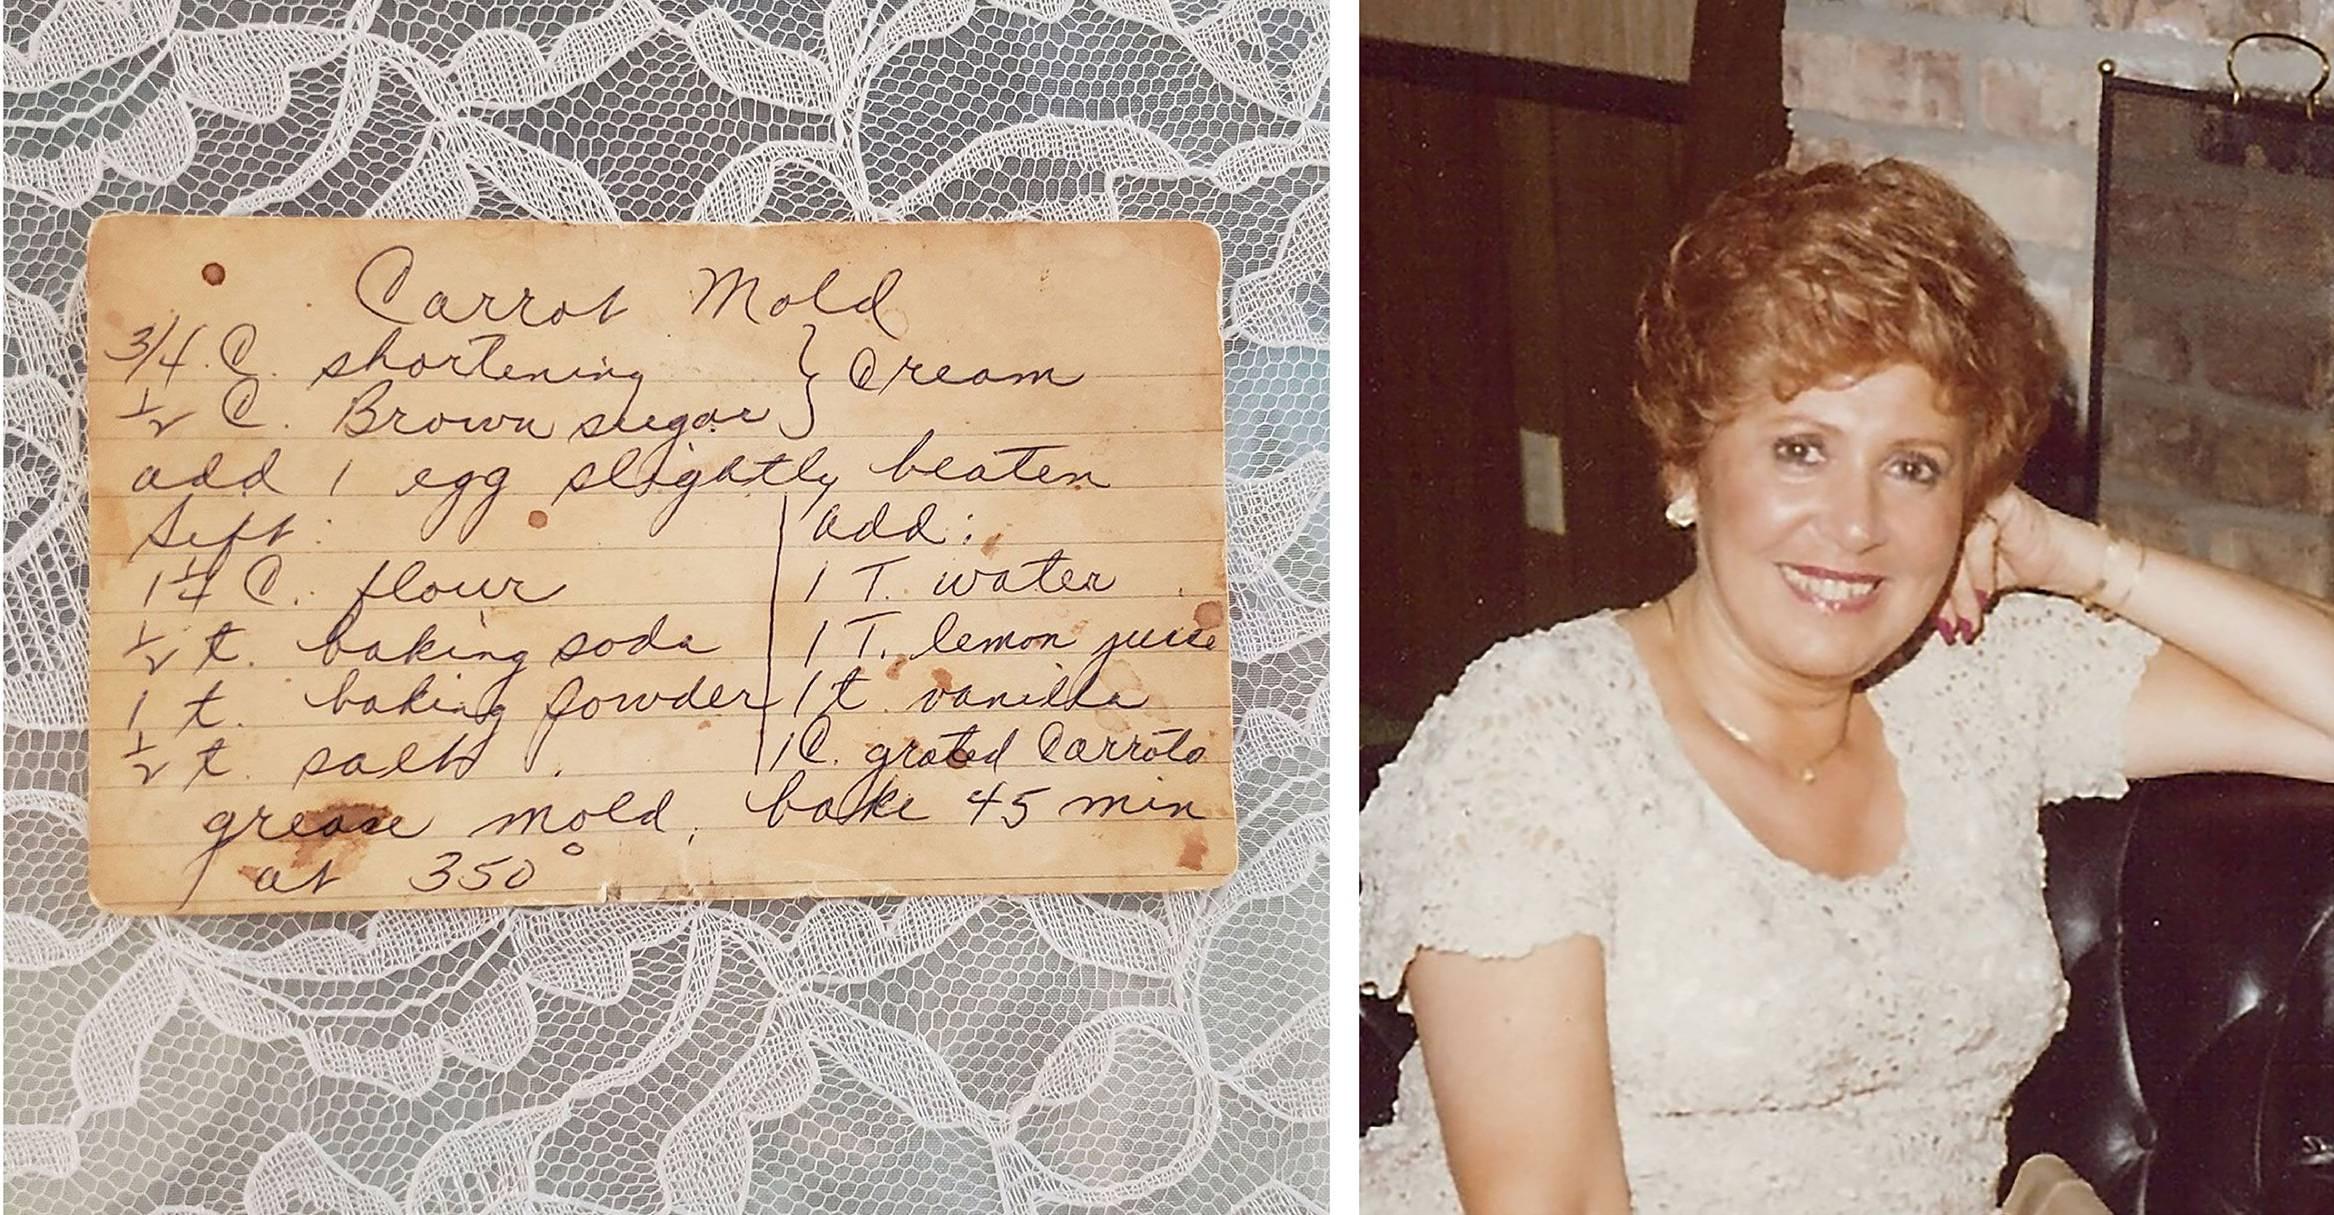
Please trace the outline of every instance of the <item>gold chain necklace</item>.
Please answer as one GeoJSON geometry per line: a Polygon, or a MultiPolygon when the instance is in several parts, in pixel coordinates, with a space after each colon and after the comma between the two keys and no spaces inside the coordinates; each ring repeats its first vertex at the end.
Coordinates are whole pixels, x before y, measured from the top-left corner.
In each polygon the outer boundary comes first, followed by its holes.
{"type": "MultiPolygon", "coordinates": [[[[1789,767],[1760,749],[1749,732],[1734,725],[1716,713],[1704,700],[1681,662],[1680,675],[1698,711],[1746,751],[1768,765],[1790,772],[1789,767]]],[[[1798,768],[1795,774],[1801,785],[1813,785],[1817,779],[1819,767],[1846,746],[1853,708],[1851,699],[1849,713],[1844,714],[1838,737],[1826,749],[1798,768]]],[[[1662,603],[1674,647],[1682,635],[1675,617],[1674,604],[1669,596],[1663,596],[1662,603]]]]}

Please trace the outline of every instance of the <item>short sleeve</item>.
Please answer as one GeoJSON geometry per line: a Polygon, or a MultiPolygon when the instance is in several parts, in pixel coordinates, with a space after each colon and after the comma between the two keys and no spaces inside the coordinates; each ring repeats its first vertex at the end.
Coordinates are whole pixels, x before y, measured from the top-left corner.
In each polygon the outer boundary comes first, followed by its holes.
{"type": "Polygon", "coordinates": [[[2119,797],[2128,789],[2123,750],[2126,714],[2147,663],[2162,643],[2155,636],[2125,621],[2098,618],[2073,601],[2031,593],[2007,596],[1990,616],[1977,651],[1984,652],[1999,688],[2010,735],[2019,751],[2031,749],[2043,803],[2074,797],[2119,797]]]}
{"type": "Polygon", "coordinates": [[[1366,987],[1393,996],[1416,950],[1430,948],[1485,956],[1514,957],[1569,935],[1609,937],[1611,921],[1610,813],[1597,797],[1581,739],[1581,698],[1569,688],[1583,676],[1546,633],[1501,642],[1471,665],[1452,692],[1436,700],[1397,759],[1384,770],[1379,787],[1361,816],[1362,978],[1366,987]]]}

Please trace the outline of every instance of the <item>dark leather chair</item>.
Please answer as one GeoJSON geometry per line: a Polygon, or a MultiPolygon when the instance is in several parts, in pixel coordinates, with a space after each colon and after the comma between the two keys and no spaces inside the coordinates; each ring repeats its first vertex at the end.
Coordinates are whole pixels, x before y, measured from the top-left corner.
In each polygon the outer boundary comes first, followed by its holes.
{"type": "MultiPolygon", "coordinates": [[[[2013,1098],[2009,1160],[2049,1151],[2066,1159],[2120,1215],[2334,1215],[2334,785],[2209,774],[2143,782],[2117,802],[2074,801],[2045,809],[2043,830],[2049,851],[2047,900],[2071,989],[2070,1019],[2013,1098]]],[[[1362,1127],[1390,1118],[1395,1066],[1413,1035],[1391,1004],[1362,999],[1362,1127]]],[[[1364,793],[1392,749],[1364,754],[1364,793]]]]}
{"type": "Polygon", "coordinates": [[[2047,899],[2072,994],[2068,1021],[2014,1097],[2008,1140],[2012,1162],[2042,1151],[2063,1156],[2119,1215],[2334,1215],[2334,785],[2251,777],[2201,775],[2142,782],[2119,802],[2074,801],[2045,809],[2043,831],[2049,851],[2047,899]]]}

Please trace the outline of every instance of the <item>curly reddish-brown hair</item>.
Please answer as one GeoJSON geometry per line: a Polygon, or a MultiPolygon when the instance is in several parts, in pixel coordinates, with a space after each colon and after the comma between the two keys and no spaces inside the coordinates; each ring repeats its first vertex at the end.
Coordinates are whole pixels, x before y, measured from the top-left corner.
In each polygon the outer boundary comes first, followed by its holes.
{"type": "Polygon", "coordinates": [[[1904,362],[1922,367],[1944,388],[1948,412],[1975,420],[1970,511],[2011,483],[2044,429],[2066,373],[2067,355],[2053,323],[2029,291],[2007,239],[1979,207],[1934,172],[1902,161],[1884,160],[1862,168],[1835,163],[1763,172],[1717,198],[1681,235],[1640,301],[1634,405],[1650,431],[1665,469],[1690,469],[1715,430],[1761,398],[1786,400],[1809,388],[1904,362]]]}

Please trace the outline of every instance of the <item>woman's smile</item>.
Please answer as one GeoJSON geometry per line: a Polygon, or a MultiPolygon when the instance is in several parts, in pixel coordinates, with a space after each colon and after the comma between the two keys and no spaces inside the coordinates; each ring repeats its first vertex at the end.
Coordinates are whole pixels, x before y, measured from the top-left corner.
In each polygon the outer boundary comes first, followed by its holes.
{"type": "Polygon", "coordinates": [[[1822,611],[1834,613],[1858,612],[1870,607],[1876,600],[1884,579],[1877,575],[1854,574],[1815,566],[1786,564],[1779,566],[1784,582],[1801,600],[1822,611]]]}

